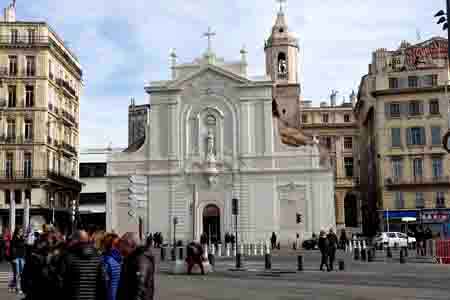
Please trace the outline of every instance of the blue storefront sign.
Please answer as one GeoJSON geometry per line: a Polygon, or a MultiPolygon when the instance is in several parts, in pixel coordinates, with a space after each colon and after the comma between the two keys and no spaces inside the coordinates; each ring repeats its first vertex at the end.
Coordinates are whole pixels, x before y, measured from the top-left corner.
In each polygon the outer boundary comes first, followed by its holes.
{"type": "Polygon", "coordinates": [[[416,218],[418,217],[418,211],[414,210],[396,210],[392,211],[383,211],[383,218],[385,219],[389,218],[390,220],[395,219],[401,219],[405,217],[409,217],[416,218]]]}

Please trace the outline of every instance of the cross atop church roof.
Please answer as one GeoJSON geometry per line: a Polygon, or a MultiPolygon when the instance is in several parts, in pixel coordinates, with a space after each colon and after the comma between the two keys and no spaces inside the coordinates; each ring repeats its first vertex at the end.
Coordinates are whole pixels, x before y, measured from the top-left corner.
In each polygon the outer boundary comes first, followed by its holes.
{"type": "Polygon", "coordinates": [[[216,35],[216,33],[212,31],[210,25],[207,32],[202,35],[205,37],[207,37],[208,41],[208,53],[211,53],[212,49],[212,37],[216,35]]]}

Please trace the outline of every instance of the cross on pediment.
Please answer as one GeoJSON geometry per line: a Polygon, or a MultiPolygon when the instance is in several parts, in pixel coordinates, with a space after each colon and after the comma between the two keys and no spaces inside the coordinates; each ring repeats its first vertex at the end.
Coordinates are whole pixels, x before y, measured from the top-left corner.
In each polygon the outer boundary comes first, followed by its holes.
{"type": "Polygon", "coordinates": [[[207,37],[208,41],[208,52],[211,52],[212,48],[212,37],[213,37],[217,34],[211,30],[211,27],[208,27],[208,31],[202,35],[205,37],[207,37]]]}

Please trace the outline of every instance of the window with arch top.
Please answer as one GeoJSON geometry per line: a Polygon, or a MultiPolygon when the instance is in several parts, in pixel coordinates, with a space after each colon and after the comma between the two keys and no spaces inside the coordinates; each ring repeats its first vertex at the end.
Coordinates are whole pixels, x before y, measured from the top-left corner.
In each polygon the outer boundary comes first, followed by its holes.
{"type": "Polygon", "coordinates": [[[279,79],[283,79],[287,78],[288,69],[287,64],[287,58],[285,53],[284,52],[280,52],[278,55],[277,64],[278,62],[278,77],[279,79]]]}

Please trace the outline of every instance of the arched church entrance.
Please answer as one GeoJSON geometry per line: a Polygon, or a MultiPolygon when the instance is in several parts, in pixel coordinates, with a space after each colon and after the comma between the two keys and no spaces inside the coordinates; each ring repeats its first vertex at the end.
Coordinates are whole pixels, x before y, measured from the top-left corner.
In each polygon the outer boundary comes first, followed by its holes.
{"type": "Polygon", "coordinates": [[[209,241],[213,243],[217,242],[221,240],[220,223],[220,209],[215,205],[210,204],[206,206],[203,211],[203,232],[207,234],[208,240],[209,241]]]}
{"type": "Polygon", "coordinates": [[[357,198],[355,194],[351,193],[347,193],[344,200],[345,223],[346,228],[347,227],[358,227],[358,211],[357,198]]]}

